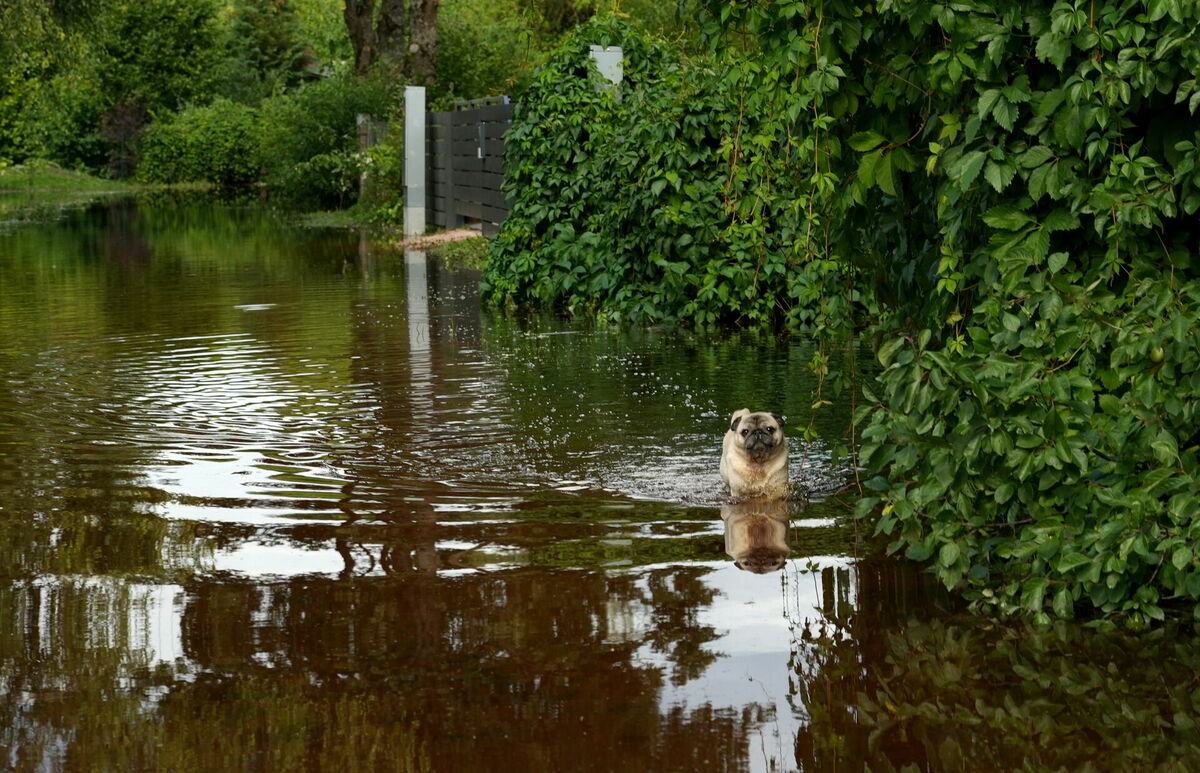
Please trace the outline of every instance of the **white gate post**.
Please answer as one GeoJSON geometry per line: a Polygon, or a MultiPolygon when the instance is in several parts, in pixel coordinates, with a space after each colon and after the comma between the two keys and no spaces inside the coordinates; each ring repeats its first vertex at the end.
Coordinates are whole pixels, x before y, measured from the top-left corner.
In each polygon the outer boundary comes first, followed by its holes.
{"type": "Polygon", "coordinates": [[[404,211],[404,232],[406,237],[420,236],[426,230],[426,114],[425,87],[405,86],[404,178],[405,192],[404,211]]]}

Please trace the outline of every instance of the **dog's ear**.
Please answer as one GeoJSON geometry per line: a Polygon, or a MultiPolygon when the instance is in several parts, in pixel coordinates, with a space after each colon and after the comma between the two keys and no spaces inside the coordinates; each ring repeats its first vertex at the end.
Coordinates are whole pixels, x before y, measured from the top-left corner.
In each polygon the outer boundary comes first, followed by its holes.
{"type": "Polygon", "coordinates": [[[736,415],[732,420],[730,427],[730,431],[736,431],[743,417],[740,415],[736,415]]]}
{"type": "Polygon", "coordinates": [[[736,431],[742,418],[750,414],[749,409],[745,408],[736,411],[732,417],[730,427],[731,431],[736,431]]]}
{"type": "Polygon", "coordinates": [[[776,413],[769,414],[774,418],[779,425],[782,430],[786,423],[784,417],[776,413]]]}

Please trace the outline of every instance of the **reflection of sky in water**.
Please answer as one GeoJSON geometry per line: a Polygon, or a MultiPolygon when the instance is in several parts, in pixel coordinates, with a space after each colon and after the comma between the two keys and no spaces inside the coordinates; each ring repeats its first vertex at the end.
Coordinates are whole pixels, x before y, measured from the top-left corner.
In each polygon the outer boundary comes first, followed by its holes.
{"type": "MultiPolygon", "coordinates": [[[[706,650],[721,655],[697,678],[675,686],[666,681],[659,701],[663,711],[679,706],[694,709],[707,704],[740,712],[744,706],[756,704],[774,712],[751,732],[749,743],[751,771],[779,770],[773,759],[785,770],[794,768],[794,738],[806,721],[793,710],[789,688],[790,661],[798,632],[793,627],[802,628],[807,620],[821,619],[821,588],[813,573],[798,567],[811,561],[818,569],[851,566],[847,559],[832,557],[807,557],[790,560],[782,572],[760,575],[745,572],[726,562],[712,564],[714,571],[704,577],[720,593],[699,616],[698,624],[713,626],[721,637],[705,645],[706,650]]],[[[659,667],[669,674],[673,665],[661,654],[643,644],[638,653],[641,662],[659,667]]]]}
{"type": "Polygon", "coordinates": [[[214,557],[213,570],[221,572],[234,572],[259,577],[288,577],[302,575],[319,575],[334,576],[344,569],[344,563],[340,555],[331,549],[306,550],[291,544],[268,545],[251,542],[245,542],[224,550],[218,551],[214,557]]]}
{"type": "MultiPolygon", "coordinates": [[[[740,571],[727,561],[693,565],[710,568],[703,581],[718,592],[713,603],[701,611],[697,624],[712,626],[720,636],[704,648],[721,656],[697,677],[675,686],[665,679],[659,703],[663,712],[678,706],[694,709],[709,703],[716,709],[738,710],[753,704],[766,709],[763,721],[752,729],[749,746],[751,770],[769,770],[772,757],[787,769],[793,764],[792,743],[805,718],[794,710],[788,692],[791,657],[799,631],[807,621],[821,618],[821,587],[816,575],[793,558],[782,572],[762,576],[740,571]]],[[[98,605],[120,609],[116,599],[128,599],[128,616],[91,616],[89,644],[95,648],[124,648],[131,663],[143,666],[165,663],[184,665],[181,625],[185,596],[182,586],[127,583],[105,578],[77,579],[54,578],[37,583],[49,599],[63,583],[85,584],[98,605]]],[[[335,575],[343,568],[340,557],[331,550],[303,550],[291,545],[258,544],[250,542],[216,552],[209,570],[264,576],[335,575]]],[[[639,641],[647,629],[651,608],[613,608],[608,624],[611,641],[639,641]]],[[[671,674],[673,663],[646,643],[640,647],[634,662],[671,674]]],[[[40,644],[44,652],[53,647],[55,605],[42,605],[40,627],[47,638],[40,644]]],[[[846,558],[806,557],[817,569],[849,567],[846,558]]],[[[447,540],[439,548],[467,548],[473,543],[447,540]]],[[[662,567],[640,567],[638,573],[662,567]]],[[[451,570],[454,575],[474,570],[451,570]]]]}

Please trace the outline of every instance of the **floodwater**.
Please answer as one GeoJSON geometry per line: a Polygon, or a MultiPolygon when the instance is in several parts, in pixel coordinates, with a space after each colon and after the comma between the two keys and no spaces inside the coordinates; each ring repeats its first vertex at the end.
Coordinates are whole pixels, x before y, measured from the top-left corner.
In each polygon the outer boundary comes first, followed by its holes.
{"type": "Polygon", "coordinates": [[[703,334],[666,329],[617,331],[546,319],[516,320],[480,309],[476,272],[451,269],[420,253],[382,252],[353,232],[298,229],[254,208],[152,198],[96,203],[51,222],[0,225],[0,766],[18,770],[774,771],[778,770],[1199,769],[1200,646],[1179,628],[1133,636],[1068,625],[1038,630],[971,619],[921,572],[880,552],[848,516],[850,472],[830,459],[847,432],[849,405],[823,415],[811,444],[792,436],[791,474],[812,492],[809,505],[733,508],[724,503],[716,464],[727,416],[740,407],[775,409],[802,426],[814,399],[810,344],[745,333],[703,334]]]}

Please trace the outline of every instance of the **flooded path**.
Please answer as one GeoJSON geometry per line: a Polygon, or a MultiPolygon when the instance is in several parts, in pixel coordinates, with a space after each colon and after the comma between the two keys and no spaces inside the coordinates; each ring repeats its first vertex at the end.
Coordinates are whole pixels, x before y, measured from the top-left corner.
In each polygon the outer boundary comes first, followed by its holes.
{"type": "Polygon", "coordinates": [[[813,444],[793,438],[791,473],[814,493],[809,506],[765,511],[724,508],[716,462],[728,415],[742,407],[774,409],[803,424],[813,399],[810,344],[742,333],[600,330],[548,319],[518,321],[480,310],[476,272],[451,270],[420,253],[382,254],[351,233],[292,229],[258,210],[150,199],[113,202],[74,212],[60,222],[0,228],[0,766],[21,770],[747,770],[970,769],[981,750],[1010,761],[1121,760],[1125,769],[1186,759],[1195,747],[1186,729],[1200,708],[1200,658],[1183,634],[1129,637],[1068,627],[1042,632],[991,626],[959,616],[943,592],[903,562],[879,560],[835,496],[849,474],[830,463],[830,448],[845,436],[848,410],[826,417],[813,444]]]}

